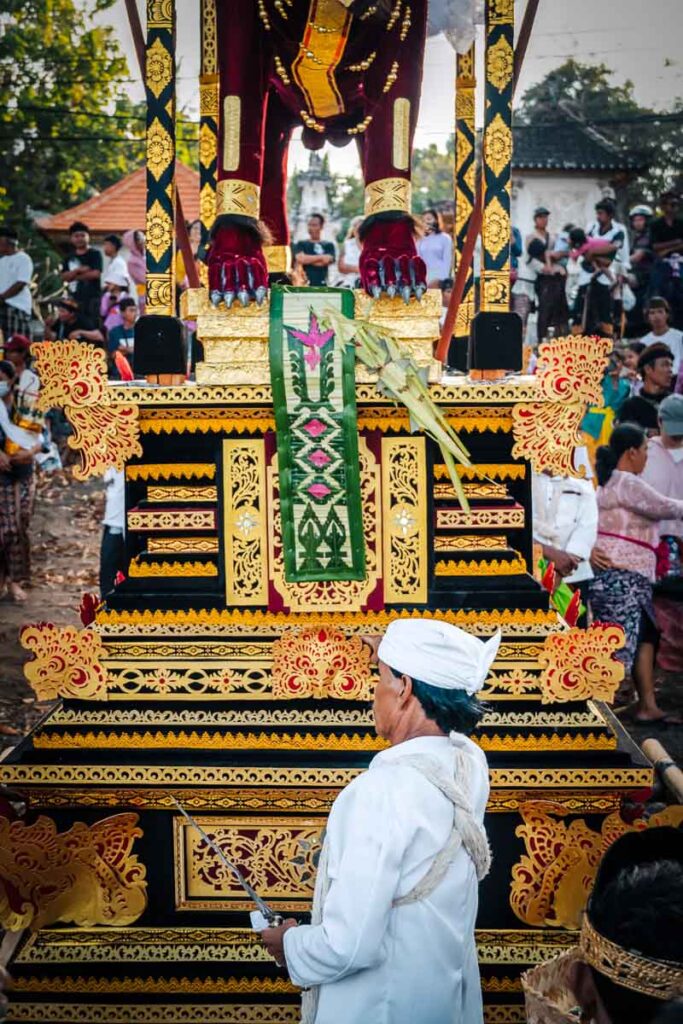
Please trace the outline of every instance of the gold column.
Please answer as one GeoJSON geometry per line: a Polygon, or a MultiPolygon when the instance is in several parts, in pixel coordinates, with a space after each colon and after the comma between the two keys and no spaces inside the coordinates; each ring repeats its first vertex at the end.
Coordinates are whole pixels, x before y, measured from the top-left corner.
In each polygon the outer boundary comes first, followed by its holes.
{"type": "Polygon", "coordinates": [[[175,140],[175,0],[147,0],[147,27],[145,77],[147,109],[146,158],[147,171],[146,246],[146,313],[171,316],[175,314],[175,170],[176,145],[175,140]]]}
{"type": "MultiPolygon", "coordinates": [[[[474,203],[476,163],[475,156],[475,49],[474,43],[466,53],[456,55],[455,127],[455,192],[454,241],[454,272],[457,272],[469,226],[474,203]]],[[[469,337],[470,325],[474,315],[474,282],[473,265],[471,261],[465,284],[462,299],[457,311],[454,334],[464,344],[469,337]]]]}
{"type": "Polygon", "coordinates": [[[481,309],[490,312],[508,312],[510,307],[510,199],[512,144],[512,104],[514,5],[513,0],[486,0],[485,99],[485,114],[483,144],[483,163],[484,185],[482,238],[482,276],[481,309]]]}
{"type": "Polygon", "coordinates": [[[199,165],[200,181],[200,216],[202,224],[202,244],[207,244],[208,234],[215,218],[217,166],[219,101],[219,89],[216,14],[216,0],[201,0],[201,54],[200,99],[199,165]]]}

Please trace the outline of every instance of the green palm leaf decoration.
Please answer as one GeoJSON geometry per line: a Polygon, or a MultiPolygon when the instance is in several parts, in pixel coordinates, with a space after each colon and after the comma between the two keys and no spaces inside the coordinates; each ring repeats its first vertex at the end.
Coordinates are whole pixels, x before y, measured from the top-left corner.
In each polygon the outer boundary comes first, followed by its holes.
{"type": "Polygon", "coordinates": [[[334,308],[326,307],[323,313],[324,319],[345,345],[351,345],[355,348],[356,356],[368,369],[378,374],[377,388],[382,394],[405,406],[416,429],[420,429],[438,444],[445,464],[462,508],[469,512],[469,505],[456,466],[456,461],[465,466],[471,465],[468,451],[448,422],[442,411],[433,401],[417,364],[402,352],[399,344],[391,333],[364,320],[348,318],[334,308]]]}

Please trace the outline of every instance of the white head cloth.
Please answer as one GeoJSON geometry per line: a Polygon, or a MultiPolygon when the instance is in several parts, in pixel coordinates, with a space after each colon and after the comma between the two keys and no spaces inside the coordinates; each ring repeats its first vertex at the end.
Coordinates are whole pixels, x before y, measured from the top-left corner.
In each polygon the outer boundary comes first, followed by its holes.
{"type": "Polygon", "coordinates": [[[432,619],[399,619],[390,623],[378,649],[378,658],[396,671],[436,687],[461,690],[471,695],[481,689],[497,653],[501,638],[500,631],[486,642],[448,623],[432,619]]]}

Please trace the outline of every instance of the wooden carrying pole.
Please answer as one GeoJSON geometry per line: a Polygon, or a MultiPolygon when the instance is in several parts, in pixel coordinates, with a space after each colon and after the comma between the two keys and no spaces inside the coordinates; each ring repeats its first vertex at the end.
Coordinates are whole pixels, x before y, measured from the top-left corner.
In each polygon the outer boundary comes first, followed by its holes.
{"type": "MultiPolygon", "coordinates": [[[[202,287],[192,251],[182,205],[180,193],[176,189],[176,206],[175,231],[177,243],[181,251],[190,288],[196,288],[202,287]]],[[[145,81],[146,65],[146,46],[136,0],[125,0],[126,9],[141,76],[145,81]]]]}
{"type": "MultiPolygon", "coordinates": [[[[477,240],[481,230],[482,220],[482,194],[481,173],[478,174],[473,208],[465,241],[459,260],[451,298],[435,355],[436,359],[444,363],[447,357],[459,307],[462,299],[477,240]]],[[[513,72],[513,97],[518,83],[540,0],[528,0],[515,49],[513,72]]]]}

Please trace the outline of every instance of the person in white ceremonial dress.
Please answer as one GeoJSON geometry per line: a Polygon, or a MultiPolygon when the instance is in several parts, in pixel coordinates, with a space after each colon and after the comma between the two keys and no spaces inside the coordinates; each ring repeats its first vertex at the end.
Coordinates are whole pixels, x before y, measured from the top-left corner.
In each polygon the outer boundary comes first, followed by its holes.
{"type": "Polygon", "coordinates": [[[479,882],[489,871],[490,855],[483,820],[489,789],[486,755],[464,734],[473,732],[484,710],[475,697],[485,680],[500,643],[500,633],[485,643],[447,623],[424,619],[393,621],[378,647],[379,675],[373,706],[376,732],[390,743],[338,797],[331,810],[318,869],[310,925],[299,925],[292,919],[262,932],[263,942],[279,964],[286,965],[291,980],[302,989],[302,1024],[479,1024],[484,1019],[474,934],[479,882]]]}

